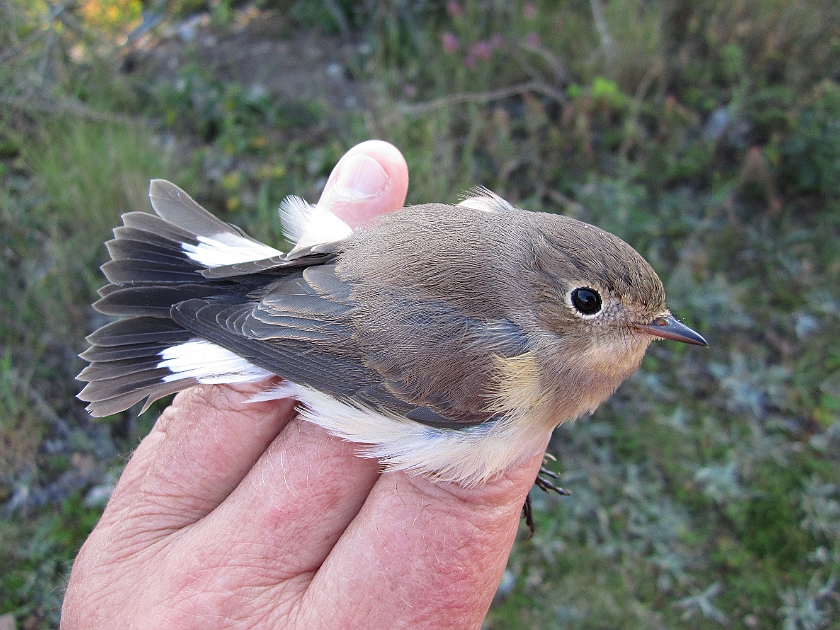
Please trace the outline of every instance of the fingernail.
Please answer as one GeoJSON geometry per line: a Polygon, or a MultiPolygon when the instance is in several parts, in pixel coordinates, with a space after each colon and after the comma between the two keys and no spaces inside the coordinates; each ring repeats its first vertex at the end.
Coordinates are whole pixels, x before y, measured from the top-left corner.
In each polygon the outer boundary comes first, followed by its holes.
{"type": "Polygon", "coordinates": [[[375,159],[363,154],[345,156],[340,166],[340,170],[335,185],[336,192],[345,197],[354,198],[364,198],[378,195],[384,191],[389,181],[388,175],[381,165],[375,159]]]}

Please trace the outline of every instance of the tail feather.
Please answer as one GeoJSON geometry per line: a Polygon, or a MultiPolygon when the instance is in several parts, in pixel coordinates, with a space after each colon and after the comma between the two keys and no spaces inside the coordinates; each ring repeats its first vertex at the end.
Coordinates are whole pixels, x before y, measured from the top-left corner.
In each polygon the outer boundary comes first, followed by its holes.
{"type": "Polygon", "coordinates": [[[204,298],[220,294],[218,287],[201,284],[185,284],[170,286],[149,285],[127,286],[112,285],[113,289],[108,290],[106,294],[94,304],[94,308],[103,314],[158,317],[169,317],[171,305],[184,300],[194,298],[204,298]]]}
{"type": "Polygon", "coordinates": [[[105,325],[90,335],[86,339],[92,346],[112,347],[159,342],[169,345],[180,343],[190,339],[193,335],[172,320],[144,317],[120,320],[105,325]]]}
{"type": "Polygon", "coordinates": [[[176,243],[198,244],[198,240],[196,235],[187,230],[168,222],[161,218],[145,212],[136,211],[127,213],[121,216],[125,227],[138,229],[169,240],[176,243]]]}
{"type": "MultiPolygon", "coordinates": [[[[140,228],[124,226],[115,227],[113,231],[116,240],[123,242],[126,241],[134,241],[142,243],[150,243],[166,249],[179,258],[183,256],[184,252],[182,244],[182,241],[165,236],[160,235],[152,231],[140,228]]],[[[153,216],[145,213],[137,213],[146,216],[153,216]]],[[[122,215],[124,220],[126,215],[122,215]]]]}
{"type": "Polygon", "coordinates": [[[172,225],[180,226],[194,236],[216,239],[221,235],[230,235],[238,239],[244,239],[261,247],[266,246],[249,236],[239,228],[222,221],[203,208],[181,189],[165,180],[156,179],[151,182],[149,194],[153,209],[161,219],[172,225]]]}
{"type": "MultiPolygon", "coordinates": [[[[95,417],[103,417],[123,411],[146,399],[140,413],[146,411],[152,403],[165,396],[176,393],[191,386],[198,384],[195,379],[185,379],[180,381],[166,382],[161,382],[120,395],[101,400],[91,401],[87,408],[88,412],[95,417]]],[[[79,394],[81,400],[87,400],[79,394]]]]}
{"type": "Polygon", "coordinates": [[[134,357],[123,359],[95,362],[89,365],[77,376],[79,380],[91,382],[102,380],[107,380],[151,370],[157,368],[161,361],[159,349],[155,352],[148,353],[143,357],[134,357]]]}
{"type": "Polygon", "coordinates": [[[150,239],[139,240],[144,235],[141,231],[138,238],[118,238],[105,243],[112,261],[128,259],[167,262],[171,264],[181,264],[185,262],[183,249],[177,244],[172,244],[156,242],[150,239]]]}
{"type": "Polygon", "coordinates": [[[191,269],[183,264],[172,265],[161,262],[152,262],[144,260],[123,260],[110,261],[102,265],[101,269],[109,281],[115,284],[133,282],[151,282],[170,283],[195,281],[196,277],[195,271],[201,267],[191,269]]]}
{"type": "Polygon", "coordinates": [[[173,344],[162,342],[156,343],[132,344],[121,346],[102,347],[98,346],[92,346],[80,355],[81,358],[91,363],[97,362],[102,363],[124,360],[125,359],[140,359],[159,355],[161,351],[173,344]]]}
{"type": "MultiPolygon", "coordinates": [[[[190,341],[195,336],[171,320],[147,317],[135,317],[114,322],[103,327],[87,338],[92,345],[82,356],[91,363],[76,378],[89,383],[77,397],[91,403],[88,410],[95,415],[100,415],[107,401],[131,401],[128,407],[155,392],[171,373],[168,369],[160,367],[162,352],[174,345],[190,341]]],[[[191,380],[180,381],[179,389],[193,384],[191,380]]],[[[167,381],[167,390],[175,384],[167,381]]]]}
{"type": "Polygon", "coordinates": [[[187,331],[179,328],[171,320],[155,319],[139,317],[116,322],[107,330],[101,329],[94,334],[100,343],[109,345],[93,345],[80,356],[91,363],[76,378],[89,383],[77,397],[89,403],[88,410],[92,415],[99,417],[119,412],[145,399],[144,410],[157,399],[198,383],[194,378],[168,379],[172,377],[171,371],[161,367],[163,353],[170,347],[193,339],[193,335],[187,331]]]}
{"type": "Polygon", "coordinates": [[[78,396],[82,399],[91,402],[97,402],[101,401],[159,384],[172,373],[166,368],[155,367],[130,374],[109,378],[90,381],[78,396]]]}
{"type": "MultiPolygon", "coordinates": [[[[167,367],[162,367],[163,359],[162,354],[174,345],[187,342],[194,337],[187,331],[181,329],[179,336],[166,335],[167,342],[155,341],[147,343],[120,343],[125,340],[134,341],[139,335],[128,335],[120,337],[109,337],[106,341],[115,345],[105,346],[94,346],[83,354],[84,358],[92,362],[78,375],[77,380],[88,382],[79,394],[78,398],[89,403],[88,410],[92,415],[99,417],[119,412],[145,399],[144,410],[157,399],[197,384],[197,380],[188,376],[180,378],[167,367]]],[[[119,324],[137,322],[145,318],[134,318],[130,320],[120,320],[119,324]]],[[[146,337],[153,338],[147,332],[146,337]]]]}
{"type": "MultiPolygon", "coordinates": [[[[106,315],[127,317],[104,326],[86,338],[92,346],[80,356],[91,363],[79,375],[77,379],[88,382],[78,397],[90,403],[87,408],[93,416],[109,415],[123,410],[145,399],[144,411],[154,400],[198,383],[207,357],[192,348],[199,337],[171,319],[173,306],[190,299],[208,299],[227,303],[240,298],[265,281],[246,277],[232,279],[206,277],[201,273],[217,265],[239,264],[268,257],[282,257],[282,253],[256,241],[237,228],[221,221],[203,209],[181,190],[169,182],[154,179],[149,193],[157,216],[142,211],[123,214],[123,226],[114,229],[115,238],[106,244],[111,260],[101,267],[110,284],[100,290],[101,298],[93,306],[106,315]],[[182,355],[188,357],[186,363],[171,360],[182,355]]],[[[217,348],[227,360],[225,375],[234,379],[255,378],[264,373],[234,355],[227,357],[225,349],[217,348]]]]}
{"type": "Polygon", "coordinates": [[[76,377],[87,384],[77,397],[90,403],[87,408],[93,416],[104,416],[119,412],[145,400],[144,410],[155,400],[195,384],[195,378],[174,378],[170,369],[161,366],[163,353],[170,347],[193,340],[195,336],[171,320],[170,311],[173,305],[185,299],[215,295],[224,289],[204,279],[200,273],[205,267],[190,258],[184,246],[195,246],[198,242],[195,235],[158,217],[144,213],[134,212],[123,215],[124,226],[114,229],[115,239],[106,243],[111,260],[101,267],[110,284],[100,290],[101,299],[93,306],[104,314],[130,317],[106,325],[88,337],[91,347],[80,356],[91,363],[76,377]]]}

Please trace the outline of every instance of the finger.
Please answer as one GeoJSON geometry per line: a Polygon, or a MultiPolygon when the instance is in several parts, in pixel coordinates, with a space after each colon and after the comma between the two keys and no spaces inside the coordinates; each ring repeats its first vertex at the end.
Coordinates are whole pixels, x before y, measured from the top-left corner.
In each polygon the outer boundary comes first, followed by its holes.
{"type": "Polygon", "coordinates": [[[408,187],[408,169],[404,158],[398,149],[385,141],[371,140],[357,145],[348,151],[335,167],[320,198],[318,205],[329,209],[354,229],[378,215],[395,211],[404,205],[408,187]]]}
{"type": "MultiPolygon", "coordinates": [[[[476,488],[467,489],[453,484],[435,484],[421,477],[398,473],[382,475],[359,514],[338,542],[309,587],[306,598],[317,598],[317,605],[311,610],[336,610],[347,616],[330,620],[343,627],[479,628],[497,588],[518,528],[522,506],[542,462],[542,452],[516,465],[500,478],[476,488]],[[340,605],[345,601],[357,601],[361,593],[377,605],[364,610],[364,619],[353,617],[359,612],[340,605]]],[[[303,620],[302,627],[322,628],[321,620],[314,618],[303,620]]]]}
{"type": "Polygon", "coordinates": [[[193,529],[196,535],[185,544],[192,546],[183,553],[188,557],[219,553],[230,556],[230,549],[260,549],[260,554],[242,554],[242,561],[247,564],[246,580],[255,580],[259,586],[272,586],[292,581],[291,589],[303,590],[349,524],[358,513],[379,476],[379,462],[356,456],[357,446],[335,437],[315,425],[296,419],[280,434],[230,497],[193,529]]]}
{"type": "Polygon", "coordinates": [[[127,513],[122,523],[131,530],[133,524],[153,536],[155,531],[180,529],[199,520],[219,505],[241,481],[271,442],[294,415],[292,400],[247,403],[248,399],[265,387],[265,382],[232,386],[199,386],[180,393],[160,417],[146,440],[151,447],[140,451],[141,457],[129,463],[124,474],[129,481],[112,499],[116,506],[123,506],[127,513]]]}

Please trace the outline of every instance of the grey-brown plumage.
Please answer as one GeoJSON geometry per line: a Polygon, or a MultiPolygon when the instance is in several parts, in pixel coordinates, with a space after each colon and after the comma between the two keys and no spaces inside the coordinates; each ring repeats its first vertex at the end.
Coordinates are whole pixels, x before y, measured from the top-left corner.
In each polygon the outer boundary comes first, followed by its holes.
{"type": "MultiPolygon", "coordinates": [[[[479,191],[459,205],[424,204],[381,217],[367,228],[284,255],[211,216],[171,183],[156,180],[150,194],[158,216],[129,212],[108,247],[112,260],[102,268],[110,282],[95,307],[106,314],[130,317],[97,331],[89,339],[93,347],[82,356],[92,363],[78,377],[89,382],[80,395],[93,415],[110,414],[197,383],[238,382],[279,375],[288,381],[275,396],[295,395],[309,408],[304,416],[345,438],[373,445],[369,452],[396,467],[415,469],[467,484],[485,479],[507,466],[531,441],[522,425],[538,434],[594,408],[637,368],[650,341],[658,336],[703,345],[702,337],[675,321],[666,308],[664,289],[655,272],[635,250],[613,235],[568,217],[520,211],[489,192],[479,191]],[[446,457],[476,460],[452,464],[446,457]],[[491,444],[464,456],[477,444],[491,444]]],[[[317,208],[296,207],[308,229],[318,227],[317,208]]]]}
{"type": "Polygon", "coordinates": [[[441,415],[460,422],[487,421],[496,411],[487,403],[495,397],[505,375],[499,373],[496,357],[508,358],[530,354],[541,364],[541,386],[555,397],[558,414],[572,417],[588,409],[587,400],[606,397],[636,368],[651,337],[638,334],[634,324],[649,321],[666,311],[664,290],[655,272],[635,251],[617,237],[565,216],[523,212],[507,206],[497,213],[429,203],[387,217],[345,243],[339,262],[340,274],[354,284],[361,351],[399,396],[421,401],[441,415]],[[598,318],[583,318],[566,299],[576,286],[598,289],[606,307],[598,318]],[[616,344],[629,353],[625,360],[615,355],[596,369],[571,357],[616,344]],[[392,307],[403,301],[405,308],[392,307]],[[464,374],[464,363],[472,368],[464,374]]]}

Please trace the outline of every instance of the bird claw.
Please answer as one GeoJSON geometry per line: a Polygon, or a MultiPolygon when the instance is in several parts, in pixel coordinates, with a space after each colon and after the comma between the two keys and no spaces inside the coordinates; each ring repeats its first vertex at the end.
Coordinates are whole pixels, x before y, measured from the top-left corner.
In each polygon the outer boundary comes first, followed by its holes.
{"type": "MultiPolygon", "coordinates": [[[[560,478],[560,474],[542,466],[533,484],[546,493],[553,492],[562,496],[567,496],[572,495],[570,491],[554,484],[551,480],[556,480],[560,478]]],[[[530,494],[528,494],[522,509],[522,515],[529,530],[529,534],[525,540],[529,539],[535,534],[535,522],[533,516],[533,511],[530,494]]],[[[546,458],[556,461],[554,457],[546,454],[546,458]]]]}
{"type": "Polygon", "coordinates": [[[540,472],[535,480],[535,485],[545,492],[554,492],[562,496],[568,496],[572,493],[570,491],[554,484],[550,479],[559,479],[560,475],[555,472],[542,467],[541,467],[540,472]]]}

